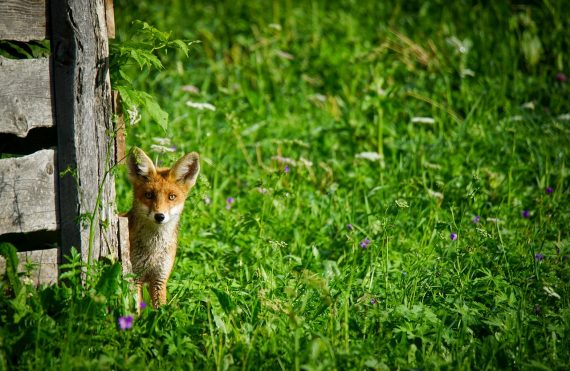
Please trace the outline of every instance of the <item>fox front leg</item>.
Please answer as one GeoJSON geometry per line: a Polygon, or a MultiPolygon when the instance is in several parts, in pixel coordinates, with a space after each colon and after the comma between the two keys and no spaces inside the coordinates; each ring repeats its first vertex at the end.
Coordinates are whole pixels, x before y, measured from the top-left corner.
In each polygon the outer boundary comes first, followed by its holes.
{"type": "Polygon", "coordinates": [[[160,306],[166,304],[167,292],[166,283],[159,281],[154,281],[150,284],[152,303],[153,306],[156,310],[160,306]]]}
{"type": "Polygon", "coordinates": [[[143,282],[141,281],[137,281],[136,285],[137,287],[137,299],[136,303],[137,309],[137,314],[140,315],[141,313],[141,307],[143,300],[143,291],[142,293],[143,286],[143,282]]]}

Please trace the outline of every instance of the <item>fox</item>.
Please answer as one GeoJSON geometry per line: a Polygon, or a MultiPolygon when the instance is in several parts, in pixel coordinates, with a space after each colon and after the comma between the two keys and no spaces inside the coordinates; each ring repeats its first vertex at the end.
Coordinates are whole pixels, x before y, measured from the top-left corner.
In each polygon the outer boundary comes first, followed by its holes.
{"type": "Polygon", "coordinates": [[[183,211],[186,198],[195,184],[200,171],[200,157],[198,153],[194,152],[189,153],[180,158],[171,168],[156,167],[152,160],[139,147],[132,147],[127,160],[128,178],[133,190],[133,201],[131,209],[127,212],[130,248],[130,257],[132,270],[135,275],[137,291],[137,306],[139,314],[142,301],[142,289],[144,284],[148,284],[153,308],[157,309],[167,301],[167,283],[174,264],[176,252],[180,217],[183,211]]]}

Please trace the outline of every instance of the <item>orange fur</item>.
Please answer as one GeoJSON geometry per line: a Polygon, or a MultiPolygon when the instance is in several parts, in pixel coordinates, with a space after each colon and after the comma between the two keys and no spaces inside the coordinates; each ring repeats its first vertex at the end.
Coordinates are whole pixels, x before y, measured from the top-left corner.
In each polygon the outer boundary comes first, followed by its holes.
{"type": "Polygon", "coordinates": [[[166,303],[167,295],[167,282],[171,273],[176,253],[179,218],[183,210],[185,200],[190,190],[194,185],[200,170],[198,153],[190,153],[184,156],[175,163],[172,168],[157,168],[143,151],[136,147],[131,150],[128,158],[129,180],[133,187],[134,197],[132,209],[127,213],[129,224],[130,254],[133,271],[137,276],[138,306],[142,300],[142,285],[148,283],[150,292],[152,304],[155,308],[166,303]]]}

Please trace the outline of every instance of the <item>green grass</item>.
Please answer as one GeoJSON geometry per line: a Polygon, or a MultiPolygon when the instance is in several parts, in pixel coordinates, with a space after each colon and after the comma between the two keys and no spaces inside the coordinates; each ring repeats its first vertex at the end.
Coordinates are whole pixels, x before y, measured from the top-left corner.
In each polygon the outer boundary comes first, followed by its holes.
{"type": "MultiPolygon", "coordinates": [[[[192,46],[189,59],[175,53],[161,55],[166,69],[158,72],[132,70],[136,87],[152,94],[171,117],[166,133],[142,111],[142,121],[128,130],[128,143],[150,152],[155,137],[167,137],[178,151],[167,155],[152,154],[167,166],[187,151],[199,151],[202,157],[202,175],[188,202],[181,224],[178,257],[169,285],[169,304],[157,311],[146,309],[129,331],[117,330],[117,316],[133,313],[127,289],[108,264],[85,290],[75,285],[32,291],[25,310],[19,312],[14,299],[3,297],[0,355],[6,368],[114,368],[157,367],[191,369],[566,369],[570,358],[570,250],[569,164],[570,134],[568,118],[569,86],[555,77],[559,71],[568,73],[570,41],[565,33],[570,24],[562,3],[545,1],[537,5],[432,1],[354,2],[191,2],[116,3],[118,41],[127,40],[134,32],[130,21],[141,19],[182,39],[202,41],[192,46]],[[213,103],[215,112],[187,107],[188,101],[213,103]],[[377,152],[378,160],[357,158],[363,152],[377,152]],[[200,88],[198,95],[183,91],[188,84],[200,88]],[[366,250],[358,245],[365,237],[372,241],[366,250]],[[279,158],[291,159],[288,174],[279,158]],[[433,123],[416,122],[416,117],[432,117],[433,123]],[[228,196],[236,200],[227,210],[228,196]]],[[[128,210],[132,199],[123,168],[117,176],[120,211],[128,210]]]]}

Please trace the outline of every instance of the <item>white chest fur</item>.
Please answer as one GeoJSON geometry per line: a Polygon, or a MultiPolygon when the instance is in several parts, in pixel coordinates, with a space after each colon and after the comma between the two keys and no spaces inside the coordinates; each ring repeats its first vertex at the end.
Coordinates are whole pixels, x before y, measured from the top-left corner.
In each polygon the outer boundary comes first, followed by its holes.
{"type": "Polygon", "coordinates": [[[166,224],[159,224],[146,220],[133,220],[130,228],[131,240],[131,260],[133,271],[143,281],[165,281],[168,277],[171,271],[173,265],[176,252],[178,225],[178,219],[177,215],[166,224]]]}

